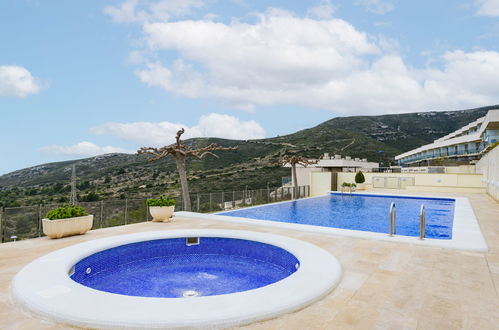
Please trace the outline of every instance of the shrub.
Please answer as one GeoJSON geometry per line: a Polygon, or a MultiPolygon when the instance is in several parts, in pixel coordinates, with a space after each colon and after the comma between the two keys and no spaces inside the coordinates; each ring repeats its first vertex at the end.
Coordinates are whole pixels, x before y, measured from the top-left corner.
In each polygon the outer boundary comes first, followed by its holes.
{"type": "Polygon", "coordinates": [[[63,206],[49,211],[46,215],[45,217],[51,220],[63,219],[88,215],[88,214],[82,207],[78,206],[71,206],[68,204],[64,204],[63,206]]]}
{"type": "Polygon", "coordinates": [[[98,201],[100,200],[100,196],[95,192],[91,191],[93,192],[89,192],[86,196],[85,194],[81,199],[81,201],[86,202],[91,202],[98,201]]]}
{"type": "Polygon", "coordinates": [[[175,199],[169,197],[159,196],[159,198],[157,199],[147,199],[147,202],[146,202],[148,206],[174,206],[176,202],[175,199]]]}
{"type": "Polygon", "coordinates": [[[362,171],[358,171],[355,176],[355,182],[358,183],[363,183],[365,182],[365,178],[363,173],[362,171]]]}

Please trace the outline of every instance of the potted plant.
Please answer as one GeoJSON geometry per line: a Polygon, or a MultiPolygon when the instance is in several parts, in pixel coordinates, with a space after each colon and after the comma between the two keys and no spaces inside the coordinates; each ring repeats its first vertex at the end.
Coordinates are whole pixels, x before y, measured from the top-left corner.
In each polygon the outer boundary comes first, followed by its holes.
{"type": "Polygon", "coordinates": [[[343,182],[341,186],[341,192],[344,192],[348,187],[348,189],[350,193],[355,191],[356,185],[355,183],[351,183],[343,182]]]}
{"type": "Polygon", "coordinates": [[[153,217],[152,221],[155,222],[169,222],[169,221],[173,214],[176,201],[172,198],[168,197],[160,196],[158,199],[147,199],[147,206],[149,207],[149,211],[152,217],[153,217]]]}
{"type": "Polygon", "coordinates": [[[42,220],[43,230],[44,234],[51,238],[58,238],[85,233],[92,228],[93,222],[93,215],[89,215],[82,207],[68,204],[65,204],[61,207],[50,210],[42,220]]]}
{"type": "Polygon", "coordinates": [[[358,190],[365,190],[365,177],[362,171],[358,171],[355,176],[355,183],[357,184],[358,190]]]}

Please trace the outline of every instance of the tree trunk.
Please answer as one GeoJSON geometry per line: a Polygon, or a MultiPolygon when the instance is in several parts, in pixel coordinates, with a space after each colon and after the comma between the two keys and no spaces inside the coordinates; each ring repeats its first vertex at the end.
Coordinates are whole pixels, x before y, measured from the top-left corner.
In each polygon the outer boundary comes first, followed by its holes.
{"type": "Polygon", "coordinates": [[[185,165],[185,157],[181,156],[175,156],[177,167],[179,174],[182,191],[183,202],[184,210],[187,211],[191,211],[191,202],[189,192],[186,172],[185,165]]]}
{"type": "Polygon", "coordinates": [[[298,186],[296,170],[296,164],[292,164],[292,179],[294,183],[293,199],[297,198],[298,186]]]}

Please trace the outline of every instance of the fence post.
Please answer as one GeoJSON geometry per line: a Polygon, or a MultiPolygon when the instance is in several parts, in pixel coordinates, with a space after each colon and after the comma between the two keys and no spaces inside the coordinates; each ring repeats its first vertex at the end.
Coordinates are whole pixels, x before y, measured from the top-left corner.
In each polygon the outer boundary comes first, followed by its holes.
{"type": "Polygon", "coordinates": [[[129,199],[125,198],[125,206],[124,217],[124,221],[125,225],[127,225],[128,209],[128,200],[129,199]]]}
{"type": "Polygon", "coordinates": [[[235,191],[233,191],[232,198],[232,208],[235,208],[236,205],[235,200],[235,191]]]}
{"type": "Polygon", "coordinates": [[[100,228],[102,228],[103,216],[103,200],[101,200],[100,203],[100,228]]]}
{"type": "Polygon", "coordinates": [[[4,207],[0,207],[0,243],[3,243],[4,237],[3,225],[3,221],[4,207]]]}
{"type": "Polygon", "coordinates": [[[38,207],[38,237],[41,237],[41,227],[42,219],[41,204],[39,204],[38,207]]]}
{"type": "Polygon", "coordinates": [[[222,190],[222,209],[225,210],[225,202],[224,197],[224,193],[222,190]]]}
{"type": "Polygon", "coordinates": [[[147,199],[144,200],[145,206],[145,208],[146,216],[145,218],[147,223],[149,214],[148,210],[147,199]]]}
{"type": "Polygon", "coordinates": [[[197,197],[197,212],[199,212],[200,208],[200,195],[198,192],[197,197]]]}
{"type": "Polygon", "coordinates": [[[213,211],[212,210],[212,194],[210,191],[209,196],[209,212],[213,211]]]}

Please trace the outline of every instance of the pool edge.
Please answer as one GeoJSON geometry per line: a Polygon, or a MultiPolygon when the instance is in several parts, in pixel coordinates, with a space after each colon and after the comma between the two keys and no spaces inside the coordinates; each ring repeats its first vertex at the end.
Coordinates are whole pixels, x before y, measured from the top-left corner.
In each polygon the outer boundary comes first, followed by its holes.
{"type": "MultiPolygon", "coordinates": [[[[175,217],[185,217],[235,223],[239,223],[256,226],[274,227],[277,228],[311,232],[321,234],[367,239],[371,239],[399,243],[406,243],[422,246],[438,247],[447,249],[468,251],[475,252],[488,252],[488,247],[468,198],[464,197],[433,196],[417,195],[410,195],[410,197],[417,198],[446,199],[450,199],[455,200],[455,204],[452,234],[452,239],[448,240],[428,239],[421,240],[417,237],[396,235],[391,237],[387,234],[372,232],[318,226],[303,224],[299,224],[247,218],[216,214],[205,214],[193,212],[180,211],[175,213],[175,217]]],[[[391,196],[399,197],[391,193],[376,193],[372,192],[366,193],[353,192],[352,195],[391,196]]],[[[332,193],[337,193],[336,191],[332,191],[327,194],[313,197],[308,197],[307,199],[327,196],[332,193]]],[[[248,207],[247,209],[261,207],[269,204],[248,207]]],[[[291,201],[282,201],[271,205],[293,202],[291,201]]]]}

